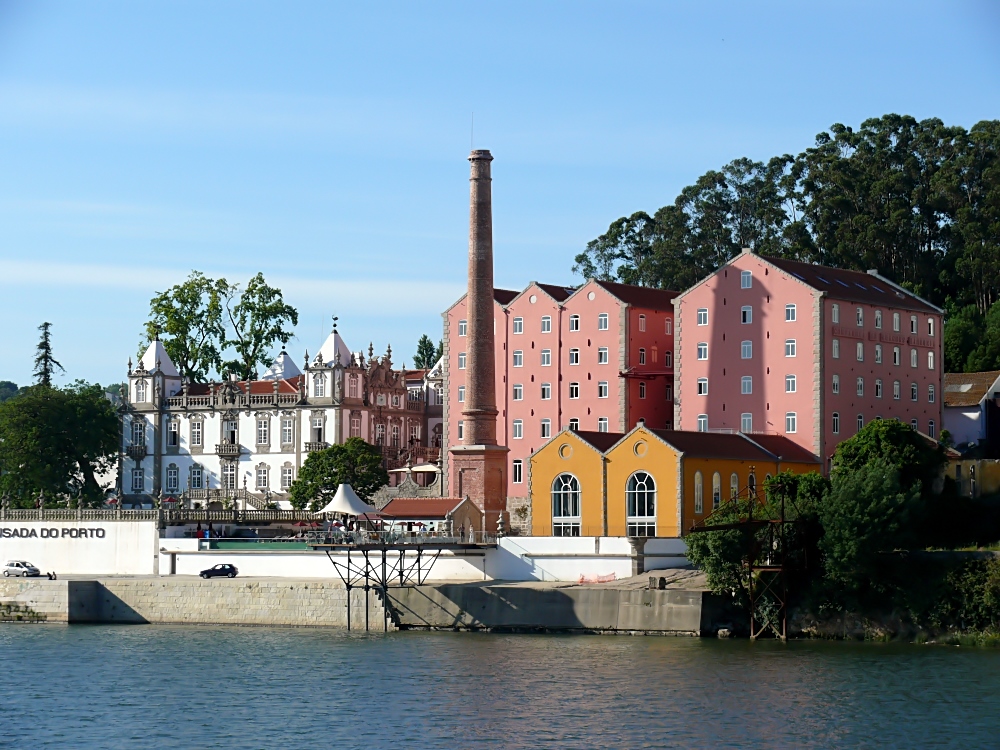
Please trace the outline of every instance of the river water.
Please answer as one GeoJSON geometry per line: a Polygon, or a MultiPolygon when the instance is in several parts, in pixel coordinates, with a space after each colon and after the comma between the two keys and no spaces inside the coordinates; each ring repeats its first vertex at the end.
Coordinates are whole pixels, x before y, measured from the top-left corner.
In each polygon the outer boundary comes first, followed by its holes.
{"type": "Polygon", "coordinates": [[[1000,745],[1000,714],[994,706],[1000,691],[1000,650],[931,646],[797,642],[792,644],[661,637],[504,635],[464,633],[361,634],[330,630],[213,627],[0,625],[0,747],[149,748],[467,748],[539,748],[984,747],[1000,745]]]}

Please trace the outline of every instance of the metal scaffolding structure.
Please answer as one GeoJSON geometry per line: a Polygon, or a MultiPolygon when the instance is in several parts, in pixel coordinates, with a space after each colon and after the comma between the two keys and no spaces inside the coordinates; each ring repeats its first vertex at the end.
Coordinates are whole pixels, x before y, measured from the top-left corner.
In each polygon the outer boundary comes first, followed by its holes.
{"type": "MultiPolygon", "coordinates": [[[[787,527],[798,522],[787,517],[785,492],[780,492],[780,501],[773,507],[757,489],[755,479],[734,497],[723,503],[700,522],[693,525],[689,533],[715,532],[733,530],[742,532],[747,540],[747,550],[745,572],[750,614],[750,640],[771,635],[783,641],[787,640],[787,608],[788,598],[787,575],[787,527]]],[[[755,476],[755,467],[751,467],[751,479],[755,476]]]]}
{"type": "Polygon", "coordinates": [[[362,588],[365,592],[365,631],[371,630],[369,600],[368,593],[374,589],[379,595],[383,605],[383,632],[388,631],[388,620],[392,616],[393,606],[388,594],[388,586],[422,585],[444,549],[465,549],[478,546],[452,543],[410,543],[384,544],[372,543],[353,545],[319,545],[315,548],[323,549],[347,590],[347,621],[349,631],[352,625],[351,589],[362,588]],[[337,552],[346,553],[346,561],[335,558],[337,552]]]}

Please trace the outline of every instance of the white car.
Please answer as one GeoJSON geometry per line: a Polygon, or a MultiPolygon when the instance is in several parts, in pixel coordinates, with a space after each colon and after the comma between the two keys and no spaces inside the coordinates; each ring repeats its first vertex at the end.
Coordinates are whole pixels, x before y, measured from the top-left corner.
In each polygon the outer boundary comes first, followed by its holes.
{"type": "Polygon", "coordinates": [[[3,577],[8,577],[12,576],[19,577],[33,577],[41,575],[40,570],[29,562],[23,561],[8,561],[4,564],[3,571],[3,577]]]}

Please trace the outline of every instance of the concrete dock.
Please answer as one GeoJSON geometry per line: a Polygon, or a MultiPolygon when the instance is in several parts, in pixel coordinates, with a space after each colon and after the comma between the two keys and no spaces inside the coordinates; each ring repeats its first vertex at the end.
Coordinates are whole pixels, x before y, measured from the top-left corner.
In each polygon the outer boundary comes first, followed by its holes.
{"type": "MultiPolygon", "coordinates": [[[[480,581],[388,587],[389,627],[404,629],[431,629],[699,635],[714,632],[724,611],[718,599],[705,590],[704,577],[696,571],[673,569],[606,583],[526,582],[480,581]]],[[[76,623],[167,623],[347,627],[348,592],[340,580],[248,577],[209,579],[180,575],[171,576],[76,577],[52,581],[45,579],[0,579],[0,603],[16,604],[43,615],[47,622],[76,623]]],[[[367,622],[369,629],[382,630],[385,610],[380,593],[373,589],[367,593],[367,622]]],[[[360,588],[350,590],[352,629],[366,628],[366,593],[360,588]]]]}

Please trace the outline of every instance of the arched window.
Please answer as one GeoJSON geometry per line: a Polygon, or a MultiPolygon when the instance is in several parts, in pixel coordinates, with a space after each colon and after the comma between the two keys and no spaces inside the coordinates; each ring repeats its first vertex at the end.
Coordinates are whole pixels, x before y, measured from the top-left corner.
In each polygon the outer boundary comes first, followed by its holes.
{"type": "Polygon", "coordinates": [[[694,477],[694,510],[695,514],[703,514],[703,477],[701,471],[696,471],[694,477]]]}
{"type": "Polygon", "coordinates": [[[135,387],[136,393],[136,398],[135,396],[136,403],[143,403],[147,401],[147,381],[143,380],[138,380],[135,387]]]}
{"type": "Polygon", "coordinates": [[[719,472],[715,472],[713,475],[712,486],[712,506],[713,510],[717,510],[721,504],[721,476],[719,472]]]}
{"type": "Polygon", "coordinates": [[[739,493],[739,481],[738,474],[734,472],[731,474],[730,481],[730,495],[731,499],[737,498],[739,493]]]}
{"type": "Polygon", "coordinates": [[[756,496],[756,479],[754,473],[750,473],[748,479],[748,491],[751,496],[756,496]]]}
{"type": "Polygon", "coordinates": [[[627,522],[627,536],[651,537],[656,535],[655,503],[656,488],[653,477],[645,472],[639,471],[630,476],[626,486],[627,522]]]}
{"type": "Polygon", "coordinates": [[[581,536],[580,514],[581,492],[579,481],[572,474],[564,473],[556,477],[553,483],[551,492],[553,524],[553,536],[581,536]]]}
{"type": "Polygon", "coordinates": [[[316,374],[314,377],[314,396],[320,398],[325,396],[325,378],[323,374],[316,374]]]}

